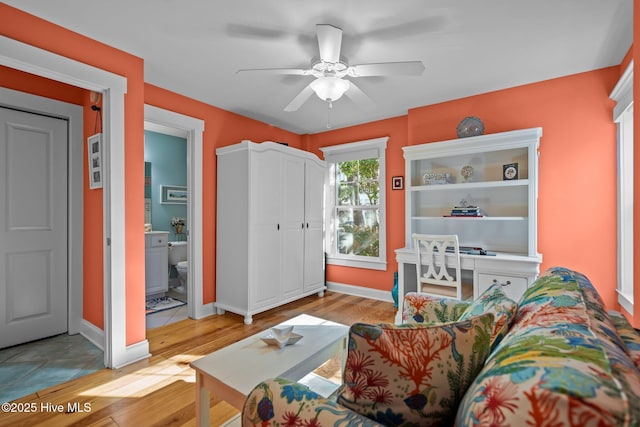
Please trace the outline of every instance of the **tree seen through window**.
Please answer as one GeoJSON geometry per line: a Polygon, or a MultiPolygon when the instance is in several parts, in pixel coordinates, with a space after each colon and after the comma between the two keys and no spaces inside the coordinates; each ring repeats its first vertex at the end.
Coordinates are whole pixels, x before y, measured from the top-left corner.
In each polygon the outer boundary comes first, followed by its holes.
{"type": "Polygon", "coordinates": [[[379,181],[379,159],[373,158],[338,163],[336,170],[338,187],[336,208],[338,221],[337,238],[338,253],[364,256],[379,257],[379,194],[380,190],[379,181]]]}

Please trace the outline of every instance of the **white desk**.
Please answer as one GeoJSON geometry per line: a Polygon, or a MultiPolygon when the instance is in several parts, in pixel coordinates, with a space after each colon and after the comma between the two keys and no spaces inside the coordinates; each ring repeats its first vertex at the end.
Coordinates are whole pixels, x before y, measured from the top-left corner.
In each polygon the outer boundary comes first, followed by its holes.
{"type": "MultiPolygon", "coordinates": [[[[487,255],[474,255],[460,254],[462,275],[473,276],[473,293],[475,299],[495,281],[502,284],[505,292],[509,297],[517,301],[525,290],[534,282],[538,275],[542,256],[532,257],[497,252],[495,256],[487,255]]],[[[417,288],[416,262],[417,258],[413,248],[400,248],[395,251],[398,264],[398,310],[395,321],[401,324],[404,295],[408,292],[415,292],[417,288]]]]}
{"type": "Polygon", "coordinates": [[[349,327],[344,325],[308,315],[302,314],[279,325],[294,325],[294,331],[304,336],[297,344],[281,348],[266,345],[260,338],[266,331],[261,332],[212,353],[191,363],[196,372],[196,425],[209,427],[209,401],[211,392],[241,411],[246,397],[259,382],[268,378],[281,377],[296,381],[304,377],[341,350],[344,364],[349,327]]]}

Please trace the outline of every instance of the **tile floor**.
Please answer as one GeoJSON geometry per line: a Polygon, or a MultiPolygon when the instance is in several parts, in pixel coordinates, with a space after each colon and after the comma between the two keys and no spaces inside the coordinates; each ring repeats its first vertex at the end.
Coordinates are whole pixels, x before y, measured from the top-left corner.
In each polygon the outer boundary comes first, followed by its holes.
{"type": "Polygon", "coordinates": [[[103,351],[79,334],[73,335],[62,334],[56,336],[0,350],[0,403],[8,402],[45,388],[65,382],[104,368],[104,360],[103,351]]]}
{"type": "Polygon", "coordinates": [[[166,310],[146,315],[146,329],[152,329],[186,319],[188,318],[188,308],[187,304],[173,309],[166,310]]]}
{"type": "MultiPolygon", "coordinates": [[[[48,387],[62,383],[104,368],[104,352],[80,334],[74,335],[61,334],[56,336],[0,350],[0,403],[8,402],[48,387]]],[[[151,314],[146,316],[146,328],[150,329],[162,326],[188,318],[188,306],[183,306],[151,314]]],[[[182,300],[187,296],[171,291],[169,295],[182,300]]]]}

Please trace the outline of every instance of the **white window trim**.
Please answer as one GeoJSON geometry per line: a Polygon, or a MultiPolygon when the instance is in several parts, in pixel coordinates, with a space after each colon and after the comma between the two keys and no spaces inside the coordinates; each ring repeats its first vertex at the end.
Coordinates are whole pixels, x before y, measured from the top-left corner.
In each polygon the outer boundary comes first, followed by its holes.
{"type": "Polygon", "coordinates": [[[325,249],[327,253],[327,264],[386,271],[387,267],[386,250],[386,147],[389,137],[378,138],[319,148],[323,154],[328,167],[325,177],[325,186],[326,190],[325,195],[325,221],[326,225],[325,232],[325,249]],[[377,258],[353,255],[336,254],[333,250],[335,239],[333,214],[335,210],[335,162],[378,157],[379,161],[379,183],[380,187],[379,200],[379,213],[380,217],[379,228],[379,254],[377,258]]]}
{"type": "Polygon", "coordinates": [[[618,301],[625,311],[634,314],[634,283],[633,276],[634,272],[633,225],[633,185],[634,177],[633,148],[634,143],[633,126],[633,72],[633,61],[631,61],[609,97],[617,102],[613,112],[613,119],[617,126],[617,238],[617,271],[618,281],[617,285],[618,301]],[[624,126],[630,122],[631,126],[624,126]]]}

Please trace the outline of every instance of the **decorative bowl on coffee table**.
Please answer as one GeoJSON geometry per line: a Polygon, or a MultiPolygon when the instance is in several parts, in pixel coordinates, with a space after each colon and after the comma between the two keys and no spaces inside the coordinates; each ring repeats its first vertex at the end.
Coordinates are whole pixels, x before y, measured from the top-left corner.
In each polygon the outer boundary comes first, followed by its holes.
{"type": "Polygon", "coordinates": [[[270,329],[265,335],[260,337],[262,341],[269,345],[276,346],[282,349],[284,346],[291,345],[299,341],[303,336],[299,334],[293,332],[293,326],[278,326],[270,329]]]}

